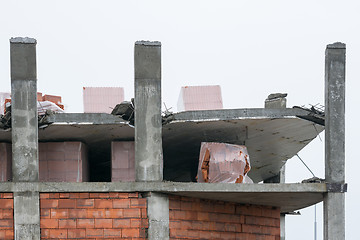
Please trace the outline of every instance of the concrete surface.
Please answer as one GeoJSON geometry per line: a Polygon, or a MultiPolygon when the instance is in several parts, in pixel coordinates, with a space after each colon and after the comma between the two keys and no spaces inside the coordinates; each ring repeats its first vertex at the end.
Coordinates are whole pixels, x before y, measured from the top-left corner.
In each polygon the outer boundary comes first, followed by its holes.
{"type": "Polygon", "coordinates": [[[150,42],[142,41],[135,43],[134,55],[135,59],[135,163],[136,181],[159,181],[163,180],[163,159],[162,142],[161,93],[161,44],[158,42],[150,42]]]}
{"type": "Polygon", "coordinates": [[[281,212],[289,212],[309,206],[322,201],[324,193],[327,193],[327,185],[323,183],[282,184],[244,184],[210,183],[190,183],[168,182],[119,182],[75,183],[51,182],[43,183],[19,183],[5,182],[0,185],[0,192],[19,192],[28,191],[51,192],[144,192],[153,192],[178,195],[199,198],[218,200],[248,204],[253,204],[275,206],[281,207],[281,212]]]}
{"type": "MultiPolygon", "coordinates": [[[[345,183],[345,60],[346,48],[344,43],[335,43],[327,46],[325,60],[325,119],[326,123],[325,128],[325,180],[330,183],[345,183]]],[[[335,240],[345,240],[345,197],[344,193],[326,193],[324,201],[324,239],[335,240]]]]}
{"type": "Polygon", "coordinates": [[[14,218],[15,240],[40,240],[40,215],[39,196],[39,192],[33,191],[25,191],[18,192],[14,192],[14,218]]]}
{"type": "MultiPolygon", "coordinates": [[[[37,91],[36,60],[36,40],[27,38],[11,38],[10,43],[11,73],[11,92],[12,98],[11,107],[12,135],[12,168],[13,182],[39,182],[38,137],[37,91]]],[[[14,192],[14,228],[16,240],[40,239],[40,223],[39,192],[26,189],[24,191],[14,192]]]]}
{"type": "Polygon", "coordinates": [[[147,213],[149,221],[148,236],[148,240],[165,240],[169,239],[169,202],[168,195],[151,192],[147,198],[147,213]]]}

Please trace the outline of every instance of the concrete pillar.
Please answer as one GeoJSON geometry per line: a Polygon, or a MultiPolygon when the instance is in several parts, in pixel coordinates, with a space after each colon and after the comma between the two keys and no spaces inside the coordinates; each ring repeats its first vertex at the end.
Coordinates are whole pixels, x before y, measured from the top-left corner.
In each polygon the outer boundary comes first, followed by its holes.
{"type": "MultiPolygon", "coordinates": [[[[276,93],[274,94],[270,94],[266,100],[265,101],[265,108],[286,108],[286,98],[287,94],[276,93]]],[[[283,165],[279,173],[275,176],[265,180],[264,179],[264,183],[285,183],[285,165],[283,165]]],[[[280,219],[280,238],[281,240],[285,240],[285,214],[281,214],[280,219]]]]}
{"type": "MultiPolygon", "coordinates": [[[[325,69],[325,180],[329,183],[336,183],[345,184],[345,60],[346,46],[342,43],[335,43],[327,46],[326,50],[325,69]]],[[[331,240],[345,240],[345,193],[335,192],[325,194],[324,205],[324,239],[331,240]]]]}
{"type": "Polygon", "coordinates": [[[161,42],[137,41],[135,44],[135,100],[135,161],[136,181],[163,181],[163,163],[162,140],[161,96],[161,42]]]}
{"type": "Polygon", "coordinates": [[[12,162],[13,181],[17,182],[38,181],[39,168],[38,159],[38,129],[37,106],[37,95],[36,56],[36,40],[29,38],[12,38],[10,41],[11,45],[10,49],[11,53],[11,95],[12,140],[13,164],[12,162]]]}
{"type": "MultiPolygon", "coordinates": [[[[12,132],[12,170],[14,182],[37,182],[39,174],[38,151],[38,129],[37,106],[37,96],[36,55],[36,40],[31,38],[11,38],[10,43],[11,75],[11,89],[12,97],[11,102],[12,132]]],[[[39,192],[25,191],[27,192],[18,192],[14,193],[14,216],[15,240],[40,239],[40,221],[39,198],[39,192]]]]}
{"type": "Polygon", "coordinates": [[[147,202],[148,206],[147,210],[149,222],[148,235],[149,240],[169,240],[169,200],[167,195],[158,193],[152,193],[147,197],[147,202]]]}

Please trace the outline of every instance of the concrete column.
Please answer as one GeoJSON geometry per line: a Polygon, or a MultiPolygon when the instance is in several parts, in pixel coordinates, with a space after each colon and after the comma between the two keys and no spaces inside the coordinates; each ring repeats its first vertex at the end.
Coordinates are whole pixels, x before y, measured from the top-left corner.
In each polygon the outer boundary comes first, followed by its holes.
{"type": "MultiPolygon", "coordinates": [[[[12,172],[14,182],[37,182],[39,173],[38,152],[38,129],[37,106],[37,96],[36,55],[36,40],[31,38],[12,38],[10,41],[11,75],[11,94],[12,142],[12,172]]],[[[14,218],[15,240],[30,240],[40,239],[40,221],[39,198],[39,192],[25,191],[27,192],[18,192],[14,193],[14,218]]]]}
{"type": "Polygon", "coordinates": [[[161,97],[161,42],[137,41],[135,44],[135,100],[135,159],[136,181],[163,181],[163,162],[162,139],[161,97]]]}
{"type": "MultiPolygon", "coordinates": [[[[325,180],[329,183],[336,183],[345,184],[345,60],[346,46],[342,43],[335,43],[327,46],[326,50],[325,69],[325,180]]],[[[325,194],[324,205],[324,239],[331,240],[345,240],[345,194],[334,192],[325,194]]]]}
{"type": "Polygon", "coordinates": [[[147,198],[147,202],[148,206],[147,210],[149,222],[148,235],[149,240],[169,240],[169,200],[167,195],[158,193],[151,193],[147,198]]]}
{"type": "MultiPolygon", "coordinates": [[[[286,98],[287,94],[275,93],[274,94],[270,94],[266,100],[265,101],[265,108],[272,108],[270,109],[277,108],[286,108],[286,98]]],[[[264,183],[285,183],[285,164],[284,164],[277,175],[268,179],[264,180],[264,183]]],[[[285,214],[281,214],[280,219],[280,238],[281,240],[285,240],[285,214]]]]}
{"type": "Polygon", "coordinates": [[[37,95],[36,56],[36,40],[29,38],[12,38],[10,41],[11,45],[10,49],[11,53],[11,94],[12,142],[13,164],[12,162],[13,181],[17,182],[30,181],[38,181],[39,168],[38,159],[38,129],[37,106],[37,95]]]}

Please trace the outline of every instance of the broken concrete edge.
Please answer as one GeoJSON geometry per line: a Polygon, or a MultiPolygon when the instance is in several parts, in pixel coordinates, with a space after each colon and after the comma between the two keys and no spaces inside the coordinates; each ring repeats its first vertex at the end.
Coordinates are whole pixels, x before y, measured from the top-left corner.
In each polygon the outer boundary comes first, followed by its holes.
{"type": "Polygon", "coordinates": [[[176,121],[190,121],[194,122],[203,121],[221,121],[225,120],[248,119],[259,119],[263,118],[267,119],[282,118],[301,118],[321,125],[323,124],[322,119],[315,115],[310,111],[306,109],[298,107],[292,108],[286,108],[282,109],[280,108],[276,109],[262,108],[234,109],[215,110],[193,111],[187,111],[176,113],[171,116],[172,120],[166,122],[169,123],[176,121]]]}
{"type": "Polygon", "coordinates": [[[336,42],[332,44],[328,44],[327,46],[327,49],[346,49],[346,44],[341,42],[336,42]]]}
{"type": "Polygon", "coordinates": [[[10,39],[10,43],[15,44],[36,44],[37,42],[37,40],[33,38],[25,37],[13,37],[10,39]]]}
{"type": "Polygon", "coordinates": [[[161,42],[157,41],[153,41],[139,40],[141,41],[136,41],[135,44],[136,45],[150,46],[161,47],[161,42]]]}

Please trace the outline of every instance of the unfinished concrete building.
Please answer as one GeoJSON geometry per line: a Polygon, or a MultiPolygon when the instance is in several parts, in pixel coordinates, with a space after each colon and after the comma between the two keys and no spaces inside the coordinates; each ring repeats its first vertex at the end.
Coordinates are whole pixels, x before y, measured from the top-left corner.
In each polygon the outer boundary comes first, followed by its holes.
{"type": "Polygon", "coordinates": [[[230,109],[190,111],[161,115],[161,43],[141,41],[135,43],[135,81],[134,118],[104,113],[47,113],[39,117],[37,111],[36,39],[28,38],[12,38],[10,42],[11,64],[11,107],[1,119],[0,146],[0,169],[5,172],[0,185],[0,239],[224,239],[275,240],[286,239],[283,234],[285,214],[324,201],[324,239],[345,239],[344,198],[346,190],[344,170],[345,157],[344,153],[345,45],[341,43],[329,44],[326,49],[325,102],[325,114],[316,110],[297,108],[286,108],[286,101],[283,95],[270,95],[263,109],[230,109]],[[197,183],[195,179],[198,167],[200,146],[202,142],[218,142],[245,145],[250,155],[252,170],[248,173],[254,184],[206,183],[197,183]],[[325,128],[326,176],[325,181],[291,184],[284,184],[283,167],[286,161],[300,151],[325,128]],[[52,151],[54,146],[62,150],[52,151]],[[119,163],[115,159],[126,159],[119,163]],[[131,164],[132,157],[136,161],[131,164]]]}

